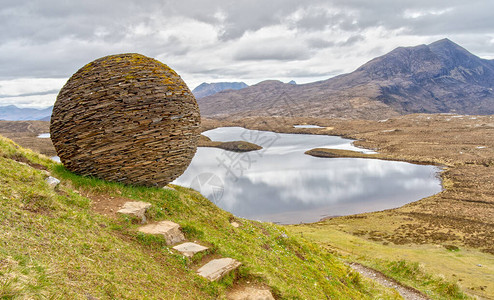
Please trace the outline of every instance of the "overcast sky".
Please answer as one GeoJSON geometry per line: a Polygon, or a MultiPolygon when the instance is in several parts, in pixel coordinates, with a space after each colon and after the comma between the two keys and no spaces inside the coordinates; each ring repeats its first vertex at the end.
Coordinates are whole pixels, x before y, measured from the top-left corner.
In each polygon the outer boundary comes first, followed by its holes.
{"type": "Polygon", "coordinates": [[[157,59],[177,70],[191,90],[202,82],[243,81],[250,85],[266,79],[293,80],[302,83],[325,79],[340,74],[350,72],[374,57],[384,54],[399,46],[411,46],[431,42],[447,37],[480,57],[494,59],[494,0],[324,0],[270,0],[202,1],[182,0],[178,1],[156,0],[86,0],[82,1],[56,0],[2,0],[0,9],[0,106],[12,104],[22,107],[46,107],[53,104],[59,90],[71,75],[87,63],[102,56],[120,53],[137,52],[157,59]]]}

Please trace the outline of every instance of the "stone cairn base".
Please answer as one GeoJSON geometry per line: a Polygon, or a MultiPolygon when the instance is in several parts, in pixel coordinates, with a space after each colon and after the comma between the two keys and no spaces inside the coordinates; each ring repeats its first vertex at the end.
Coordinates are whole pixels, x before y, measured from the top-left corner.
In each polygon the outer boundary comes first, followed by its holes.
{"type": "Polygon", "coordinates": [[[150,186],[164,186],[182,174],[188,166],[195,153],[199,136],[200,117],[198,105],[193,95],[179,75],[163,63],[139,54],[120,54],[100,58],[88,64],[76,72],[68,81],[60,92],[55,103],[51,120],[50,132],[52,141],[63,164],[70,170],[78,174],[128,184],[150,186]]]}

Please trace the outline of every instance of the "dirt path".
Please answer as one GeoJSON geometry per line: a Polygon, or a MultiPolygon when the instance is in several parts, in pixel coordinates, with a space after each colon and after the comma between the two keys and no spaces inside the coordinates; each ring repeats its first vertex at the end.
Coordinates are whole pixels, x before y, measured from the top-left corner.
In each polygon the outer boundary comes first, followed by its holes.
{"type": "Polygon", "coordinates": [[[427,300],[430,299],[420,292],[410,287],[405,286],[394,280],[388,277],[380,272],[357,263],[350,263],[349,266],[353,269],[361,274],[361,275],[373,280],[386,287],[393,288],[406,300],[427,300]]]}

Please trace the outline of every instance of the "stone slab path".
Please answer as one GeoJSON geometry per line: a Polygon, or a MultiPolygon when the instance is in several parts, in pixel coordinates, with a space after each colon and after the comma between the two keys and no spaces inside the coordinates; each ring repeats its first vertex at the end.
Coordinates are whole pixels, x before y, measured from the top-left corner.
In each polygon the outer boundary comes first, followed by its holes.
{"type": "Polygon", "coordinates": [[[209,248],[192,242],[185,242],[185,243],[175,246],[172,248],[180,252],[185,256],[190,257],[192,257],[197,253],[205,251],[209,248]]]}
{"type": "MultiPolygon", "coordinates": [[[[137,231],[147,234],[163,235],[168,246],[176,245],[172,248],[178,251],[183,255],[187,257],[192,257],[196,254],[207,250],[209,248],[193,242],[185,242],[185,237],[181,230],[180,225],[171,221],[160,221],[160,222],[144,225],[139,227],[137,231]]],[[[231,272],[234,271],[242,265],[242,263],[232,258],[220,258],[213,259],[198,269],[197,274],[211,281],[218,281],[231,272]]],[[[274,300],[274,298],[269,290],[250,287],[246,287],[239,290],[234,291],[228,295],[228,299],[239,300],[274,300]]],[[[145,220],[144,214],[151,204],[143,202],[126,202],[118,212],[139,217],[145,220]]],[[[233,222],[232,226],[236,227],[241,226],[237,222],[233,222]]]]}
{"type": "Polygon", "coordinates": [[[212,260],[196,271],[201,276],[211,281],[218,281],[227,274],[232,271],[238,268],[241,264],[240,262],[234,259],[230,258],[221,258],[212,260]]]}
{"type": "Polygon", "coordinates": [[[137,202],[126,202],[121,209],[116,212],[118,213],[128,215],[141,219],[141,223],[146,223],[146,219],[145,214],[148,208],[149,209],[152,205],[152,204],[145,202],[139,201],[135,201],[137,202]]]}
{"type": "Polygon", "coordinates": [[[167,245],[173,245],[181,242],[185,240],[184,236],[180,229],[180,225],[176,223],[169,221],[159,221],[161,222],[146,225],[139,227],[139,231],[143,233],[161,235],[165,238],[167,245]]]}

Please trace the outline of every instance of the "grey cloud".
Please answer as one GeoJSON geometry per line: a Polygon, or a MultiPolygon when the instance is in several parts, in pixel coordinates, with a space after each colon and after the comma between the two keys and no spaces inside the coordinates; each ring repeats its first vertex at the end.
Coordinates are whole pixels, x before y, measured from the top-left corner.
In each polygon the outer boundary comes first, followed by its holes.
{"type": "Polygon", "coordinates": [[[346,22],[351,21],[351,23],[341,23],[341,29],[348,30],[357,28],[361,30],[368,28],[380,26],[386,29],[395,29],[402,28],[413,34],[429,35],[434,34],[443,35],[449,33],[476,33],[491,32],[494,25],[494,20],[491,13],[494,8],[494,3],[489,1],[477,0],[467,1],[454,0],[448,1],[444,0],[434,1],[421,0],[415,1],[396,1],[390,0],[380,1],[378,6],[374,1],[354,0],[333,0],[333,4],[341,9],[352,11],[355,15],[354,19],[347,18],[346,22]],[[425,13],[424,17],[412,18],[406,17],[406,12],[420,12],[425,13]],[[444,14],[427,14],[429,12],[440,12],[444,10],[444,14]]]}
{"type": "Polygon", "coordinates": [[[330,25],[331,25],[332,21],[332,16],[329,15],[327,11],[321,10],[317,10],[312,14],[308,14],[296,22],[295,26],[300,29],[313,30],[321,30],[330,25]]]}
{"type": "Polygon", "coordinates": [[[426,35],[438,35],[461,34],[484,33],[492,33],[494,26],[494,19],[492,16],[492,12],[494,9],[494,3],[490,3],[485,0],[483,3],[473,4],[469,2],[454,8],[440,15],[426,15],[409,20],[408,32],[411,34],[426,35]]]}
{"type": "MultiPolygon", "coordinates": [[[[245,32],[254,31],[267,26],[286,24],[291,28],[303,31],[320,31],[330,27],[353,33],[374,27],[380,27],[391,30],[402,28],[412,33],[426,34],[431,30],[437,29],[437,34],[453,31],[460,32],[492,32],[494,20],[489,14],[494,8],[494,4],[481,0],[475,0],[468,2],[456,0],[447,0],[431,1],[427,0],[407,1],[384,0],[377,3],[372,1],[362,0],[303,1],[283,1],[279,0],[266,2],[257,0],[258,1],[239,1],[222,5],[220,1],[213,1],[204,12],[202,20],[218,26],[222,29],[219,36],[221,40],[230,40],[240,38],[245,32]],[[440,16],[434,15],[420,19],[405,18],[405,11],[440,11],[450,7],[453,11],[440,16]],[[289,15],[298,11],[302,11],[302,18],[294,23],[287,19],[289,15]],[[211,17],[217,11],[222,11],[226,17],[222,23],[211,17]]],[[[195,16],[199,15],[196,11],[191,15],[195,16]]]]}
{"type": "Polygon", "coordinates": [[[247,47],[243,47],[233,54],[233,58],[236,60],[250,60],[254,61],[259,60],[276,60],[280,61],[299,60],[304,60],[309,58],[310,56],[309,50],[297,44],[289,45],[285,43],[264,43],[261,41],[258,43],[247,47]]]}
{"type": "Polygon", "coordinates": [[[341,46],[351,46],[357,43],[365,40],[365,37],[361,35],[354,35],[350,37],[345,41],[341,43],[341,46]]]}
{"type": "Polygon", "coordinates": [[[82,39],[89,39],[94,38],[95,29],[99,27],[104,28],[110,32],[113,36],[121,37],[123,30],[123,26],[114,20],[123,20],[130,21],[139,17],[137,10],[130,6],[125,4],[121,5],[115,4],[109,12],[105,1],[92,1],[91,5],[87,5],[86,1],[77,2],[46,0],[48,1],[24,1],[20,0],[15,7],[6,8],[0,8],[0,14],[2,17],[0,21],[2,28],[9,28],[12,30],[2,30],[0,36],[1,40],[19,38],[28,39],[33,42],[38,43],[44,43],[70,36],[71,37],[82,39]]]}
{"type": "Polygon", "coordinates": [[[4,30],[0,31],[0,78],[31,77],[67,77],[91,60],[114,53],[129,52],[139,52],[151,56],[165,53],[169,55],[186,55],[191,47],[186,45],[176,36],[161,37],[157,35],[157,31],[147,35],[129,37],[131,30],[140,24],[153,28],[155,24],[149,19],[152,14],[159,16],[162,9],[166,9],[161,1],[146,1],[146,5],[140,5],[135,1],[114,1],[113,5],[110,1],[73,2],[49,0],[45,1],[19,1],[0,8],[0,25],[4,30]]]}
{"type": "Polygon", "coordinates": [[[359,34],[360,35],[354,35],[341,42],[330,41],[322,38],[309,38],[307,41],[307,45],[312,49],[321,49],[335,47],[347,47],[355,45],[357,43],[365,40],[365,37],[359,34]]]}
{"type": "Polygon", "coordinates": [[[335,9],[333,6],[327,5],[325,6],[312,6],[306,7],[300,12],[302,16],[297,20],[291,23],[289,27],[298,29],[298,30],[311,32],[316,31],[320,31],[324,30],[328,28],[340,28],[348,25],[341,25],[344,24],[352,24],[354,21],[352,16],[347,11],[335,9]]]}
{"type": "Polygon", "coordinates": [[[54,90],[49,90],[44,92],[32,93],[26,93],[15,95],[10,95],[0,94],[0,98],[6,98],[21,97],[40,96],[54,94],[56,94],[60,91],[57,89],[52,89],[54,90]]]}
{"type": "Polygon", "coordinates": [[[236,1],[234,5],[228,6],[225,11],[226,15],[223,32],[220,37],[222,40],[228,40],[238,38],[248,31],[255,31],[267,26],[282,24],[284,17],[294,12],[300,7],[308,4],[295,0],[273,0],[269,1],[259,0],[253,0],[251,1],[236,1]]]}
{"type": "Polygon", "coordinates": [[[313,49],[319,49],[332,47],[336,45],[336,42],[326,40],[322,38],[311,38],[307,40],[307,42],[308,46],[313,49]]]}
{"type": "Polygon", "coordinates": [[[228,1],[216,0],[204,2],[191,0],[184,0],[177,3],[168,2],[167,12],[184,16],[216,26],[219,30],[219,39],[225,41],[234,40],[242,37],[247,32],[253,32],[267,26],[283,24],[285,17],[303,7],[324,1],[320,0],[312,0],[309,2],[303,2],[296,0],[272,0],[268,1],[260,0],[250,0],[228,1]],[[218,19],[217,15],[224,16],[218,19]]]}

